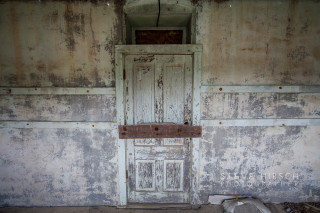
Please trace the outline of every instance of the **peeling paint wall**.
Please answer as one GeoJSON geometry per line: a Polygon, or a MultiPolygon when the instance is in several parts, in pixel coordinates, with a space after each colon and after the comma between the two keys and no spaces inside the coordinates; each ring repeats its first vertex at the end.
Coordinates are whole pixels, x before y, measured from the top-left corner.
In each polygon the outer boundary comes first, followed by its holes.
{"type": "Polygon", "coordinates": [[[115,122],[116,118],[115,101],[115,96],[97,95],[26,95],[15,95],[11,96],[5,95],[0,101],[1,106],[0,111],[2,115],[2,120],[8,120],[17,121],[21,120],[26,121],[95,121],[115,122]]]}
{"type": "MultiPolygon", "coordinates": [[[[0,95],[0,121],[75,122],[91,122],[90,127],[86,129],[70,128],[24,128],[20,129],[12,128],[0,128],[0,206],[53,206],[114,205],[118,204],[117,149],[117,132],[115,128],[95,129],[94,122],[116,122],[115,95],[93,94],[49,94],[18,95],[4,94],[0,95]]],[[[55,87],[62,88],[67,87],[83,88],[115,87],[114,62],[114,45],[121,43],[121,9],[112,2],[99,1],[0,1],[0,8],[0,86],[9,88],[20,87],[55,87]]]]}
{"type": "MultiPolygon", "coordinates": [[[[216,85],[222,89],[224,85],[251,86],[282,85],[320,85],[320,60],[319,56],[320,46],[320,1],[309,1],[280,0],[276,1],[197,1],[197,43],[203,44],[202,85],[216,85]]],[[[203,137],[200,146],[200,198],[203,203],[207,202],[208,194],[248,194],[259,198],[267,202],[279,202],[292,201],[296,202],[320,200],[320,157],[320,126],[314,126],[280,126],[211,126],[209,122],[204,122],[203,137]]],[[[248,119],[246,123],[250,124],[250,119],[319,119],[320,105],[319,93],[300,93],[234,92],[227,93],[217,92],[201,93],[201,120],[248,119]]]]}
{"type": "Polygon", "coordinates": [[[320,118],[320,110],[319,106],[320,100],[320,93],[307,93],[303,94],[295,93],[226,93],[202,93],[201,117],[203,120],[214,119],[240,119],[244,118],[246,119],[269,118],[280,118],[284,119],[289,118],[320,118]]]}
{"type": "Polygon", "coordinates": [[[98,205],[115,205],[117,201],[117,173],[113,172],[117,170],[117,156],[115,151],[117,148],[115,141],[117,132],[114,130],[81,130],[59,129],[0,129],[1,139],[0,161],[1,165],[1,197],[1,205],[30,206],[54,206],[58,205],[69,206],[98,205]]]}
{"type": "Polygon", "coordinates": [[[319,143],[320,131],[320,127],[297,127],[293,126],[287,127],[219,127],[205,126],[203,134],[203,139],[201,145],[201,163],[200,182],[201,198],[204,203],[208,198],[207,194],[248,194],[262,199],[266,202],[307,201],[319,201],[319,151],[320,147],[319,143]]]}
{"type": "MultiPolygon", "coordinates": [[[[266,1],[190,0],[196,8],[196,39],[198,44],[203,44],[202,85],[231,86],[287,85],[298,86],[307,85],[320,86],[320,1],[288,0],[266,1]]],[[[66,87],[87,88],[115,87],[115,61],[114,46],[122,41],[122,1],[80,1],[0,1],[0,87],[66,87]]],[[[0,128],[0,206],[101,205],[119,205],[118,177],[117,128],[97,129],[93,126],[87,129],[67,128],[0,128]]],[[[320,126],[217,126],[203,121],[203,137],[200,142],[199,195],[201,203],[207,203],[208,194],[249,194],[268,202],[298,201],[320,201],[320,195],[320,126]]],[[[201,121],[249,119],[320,119],[320,93],[308,93],[202,92],[201,97],[201,121]]],[[[75,122],[116,122],[115,95],[91,94],[49,94],[15,95],[0,93],[0,121],[54,122],[58,121],[75,122]]]]}

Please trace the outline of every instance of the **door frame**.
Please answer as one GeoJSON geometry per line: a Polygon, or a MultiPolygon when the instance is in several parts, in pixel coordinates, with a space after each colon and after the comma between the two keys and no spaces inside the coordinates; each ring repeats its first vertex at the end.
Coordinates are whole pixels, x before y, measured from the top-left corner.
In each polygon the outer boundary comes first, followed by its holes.
{"type": "MultiPolygon", "coordinates": [[[[163,55],[193,55],[193,87],[192,110],[192,126],[200,126],[200,106],[201,78],[202,56],[202,45],[185,44],[183,45],[115,45],[115,66],[116,88],[117,125],[125,125],[124,120],[125,122],[124,84],[124,63],[125,55],[133,54],[142,55],[158,54],[163,55]]],[[[118,144],[118,182],[119,202],[119,206],[127,206],[127,184],[126,151],[126,140],[117,138],[118,144]]],[[[199,146],[200,138],[192,138],[191,143],[191,170],[190,203],[193,205],[200,204],[199,193],[199,146]]]]}

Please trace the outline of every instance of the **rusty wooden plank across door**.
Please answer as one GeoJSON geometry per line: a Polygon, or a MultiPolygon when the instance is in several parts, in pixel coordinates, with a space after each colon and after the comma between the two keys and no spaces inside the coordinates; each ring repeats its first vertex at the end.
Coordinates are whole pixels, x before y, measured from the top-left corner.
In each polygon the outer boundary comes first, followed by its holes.
{"type": "Polygon", "coordinates": [[[180,142],[184,142],[182,138],[200,138],[202,135],[202,126],[194,126],[174,124],[162,123],[152,123],[154,124],[131,125],[122,125],[118,126],[119,134],[119,139],[131,139],[154,138],[164,138],[166,143],[169,144],[167,139],[172,139],[171,143],[175,141],[179,138],[180,142]]]}
{"type": "MultiPolygon", "coordinates": [[[[192,125],[192,84],[193,72],[192,55],[126,55],[125,60],[125,113],[125,123],[128,125],[135,125],[149,123],[173,123],[183,125],[192,125]]],[[[128,196],[128,202],[133,203],[189,203],[190,199],[189,195],[190,191],[190,138],[145,138],[141,139],[127,139],[128,196]]]]}

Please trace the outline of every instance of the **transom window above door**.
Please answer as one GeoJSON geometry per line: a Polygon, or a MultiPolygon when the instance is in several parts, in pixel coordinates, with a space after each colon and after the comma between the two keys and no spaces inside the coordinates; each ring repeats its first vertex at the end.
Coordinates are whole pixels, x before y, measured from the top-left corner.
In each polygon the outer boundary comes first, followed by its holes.
{"type": "Polygon", "coordinates": [[[123,25],[124,33],[123,35],[125,44],[195,44],[195,20],[194,7],[190,2],[182,0],[182,1],[157,0],[139,1],[129,1],[124,8],[124,19],[123,25]]]}

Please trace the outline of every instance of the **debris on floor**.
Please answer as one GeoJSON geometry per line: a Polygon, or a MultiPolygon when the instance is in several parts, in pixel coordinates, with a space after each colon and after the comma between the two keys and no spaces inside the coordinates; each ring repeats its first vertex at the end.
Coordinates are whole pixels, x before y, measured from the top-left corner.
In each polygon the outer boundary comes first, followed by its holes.
{"type": "Polygon", "coordinates": [[[228,200],[223,201],[222,205],[223,205],[225,212],[230,213],[271,213],[271,212],[260,200],[252,198],[242,198],[238,199],[234,199],[228,200]]]}
{"type": "Polygon", "coordinates": [[[209,195],[208,202],[209,204],[220,205],[221,205],[224,200],[226,200],[238,198],[248,198],[252,196],[249,195],[209,195]]]}
{"type": "Polygon", "coordinates": [[[320,203],[318,202],[300,203],[291,203],[287,202],[282,204],[283,206],[283,208],[286,213],[320,213],[320,203]]]}

